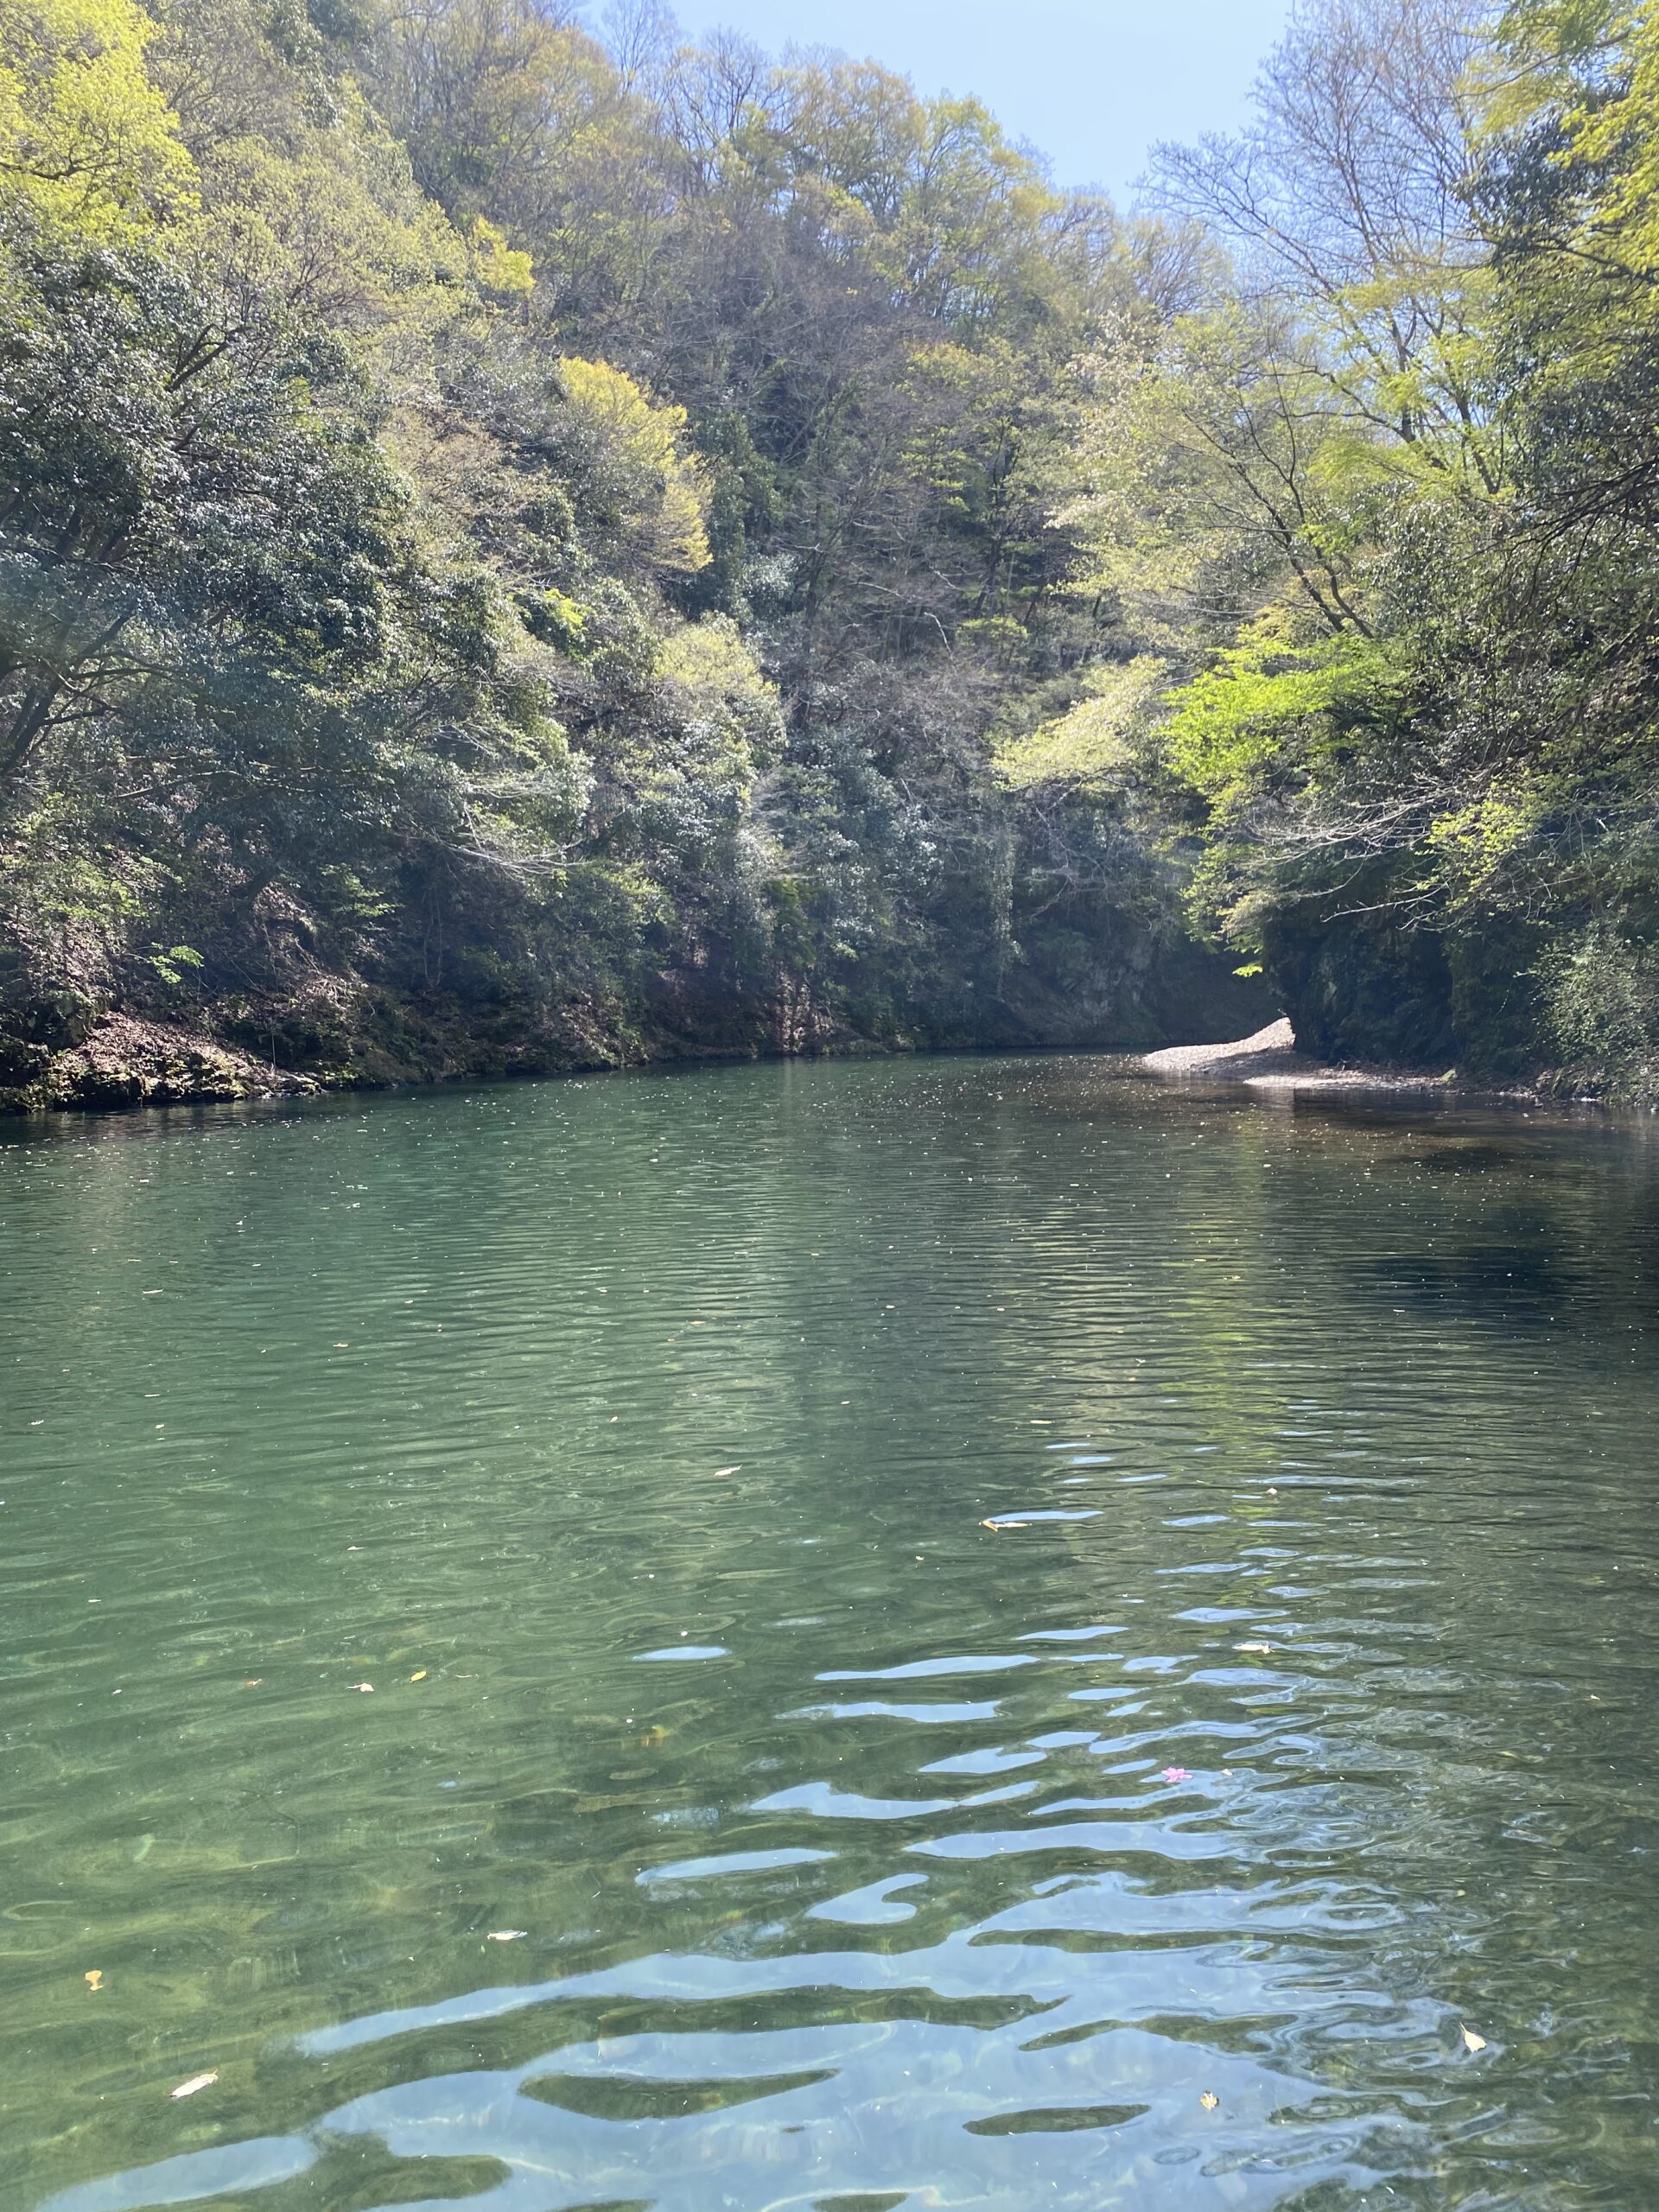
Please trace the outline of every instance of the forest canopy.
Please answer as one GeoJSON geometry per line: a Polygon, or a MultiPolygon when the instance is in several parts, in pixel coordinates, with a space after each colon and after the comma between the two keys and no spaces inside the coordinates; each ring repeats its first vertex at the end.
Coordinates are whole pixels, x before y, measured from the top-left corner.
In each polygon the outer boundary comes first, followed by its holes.
{"type": "Polygon", "coordinates": [[[1160,151],[1142,213],[1065,190],[973,100],[928,99],[873,63],[683,38],[645,0],[592,21],[551,0],[9,0],[0,35],[0,1085],[15,1101],[109,1093],[84,1047],[116,1025],[333,1080],[860,1044],[1145,1043],[1247,1026],[1284,1004],[1314,1048],[1639,1087],[1659,1053],[1653,737],[1659,10],[1591,0],[1472,11],[1444,0],[1301,0],[1239,137],[1160,151]]]}

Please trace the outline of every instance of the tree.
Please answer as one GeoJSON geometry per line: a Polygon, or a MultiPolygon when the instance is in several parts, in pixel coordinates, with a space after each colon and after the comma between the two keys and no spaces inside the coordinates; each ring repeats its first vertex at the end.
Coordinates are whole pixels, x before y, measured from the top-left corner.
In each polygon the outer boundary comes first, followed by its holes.
{"type": "Polygon", "coordinates": [[[1121,607],[1088,584],[1072,461],[1090,393],[1077,365],[1111,320],[1153,315],[1191,283],[1184,243],[1131,240],[1097,200],[1061,194],[976,102],[925,100],[892,72],[819,54],[778,62],[731,35],[687,47],[649,6],[615,13],[603,38],[552,0],[29,0],[4,21],[0,228],[0,1031],[30,1039],[35,1003],[167,1012],[328,1069],[546,1065],[634,1054],[671,1036],[747,1049],[842,1033],[969,1040],[1056,1034],[1148,962],[1116,949],[1174,927],[1169,875],[1146,861],[1122,794],[1016,785],[993,772],[993,752],[1098,691],[1090,661],[1124,641],[1121,607]],[[60,177],[35,158],[47,138],[74,155],[60,177]]]}
{"type": "Polygon", "coordinates": [[[146,72],[146,50],[157,35],[156,25],[132,0],[15,0],[0,20],[0,193],[34,216],[84,238],[113,242],[138,236],[189,205],[194,179],[171,111],[146,72]]]}

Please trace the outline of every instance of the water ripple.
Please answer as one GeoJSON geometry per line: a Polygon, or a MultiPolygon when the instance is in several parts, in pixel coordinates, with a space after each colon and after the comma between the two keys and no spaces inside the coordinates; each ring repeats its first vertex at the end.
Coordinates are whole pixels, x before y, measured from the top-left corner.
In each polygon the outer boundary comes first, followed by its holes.
{"type": "Polygon", "coordinates": [[[1659,2091],[1651,1955],[1659,1620],[1650,1442],[1659,1419],[1659,1160],[1637,1126],[1167,1095],[1089,1058],[777,1067],[92,1123],[0,1150],[6,1467],[1,1484],[0,2205],[29,2212],[476,2207],[505,2212],[1151,2209],[1590,2212],[1647,2202],[1659,2091]]]}

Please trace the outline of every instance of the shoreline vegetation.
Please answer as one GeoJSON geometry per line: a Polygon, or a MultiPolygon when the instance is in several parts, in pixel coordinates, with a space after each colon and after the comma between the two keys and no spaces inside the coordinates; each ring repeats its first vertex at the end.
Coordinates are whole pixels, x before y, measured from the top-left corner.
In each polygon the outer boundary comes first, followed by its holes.
{"type": "Polygon", "coordinates": [[[1239,134],[1159,150],[1138,211],[1064,188],[973,99],[928,99],[875,62],[685,38],[660,7],[622,3],[595,25],[558,0],[12,0],[0,16],[0,1110],[857,1049],[1156,1049],[1248,1038],[1283,1009],[1310,1065],[1257,1069],[1253,1082],[1349,1081],[1344,1068],[1644,1100],[1659,1082],[1659,14],[1611,0],[1299,0],[1239,134]]]}
{"type": "MultiPolygon", "coordinates": [[[[333,1075],[288,1070],[199,1033],[115,1014],[105,1019],[79,1045],[59,1055],[35,1098],[0,1101],[0,1112],[106,1111],[129,1108],[304,1097],[353,1089],[385,1090],[435,1078],[425,1069],[333,1075]]],[[[1290,1022],[1283,1016],[1243,1039],[1118,1054],[1128,1065],[1166,1084],[1239,1084],[1257,1092],[1295,1095],[1504,1099],[1531,1103],[1565,1089],[1560,1084],[1491,1085],[1471,1082],[1452,1068],[1438,1076],[1396,1065],[1328,1063],[1298,1050],[1290,1022]]],[[[594,1058],[527,1071],[532,1079],[637,1069],[722,1064],[800,1057],[798,1051],[702,1047],[685,1041],[634,1059],[594,1058]]],[[[933,1049],[898,1041],[878,1045],[850,1034],[816,1045],[812,1057],[855,1057],[933,1049]]],[[[484,1075],[511,1077],[512,1070],[481,1071],[466,1066],[443,1070],[435,1079],[461,1081],[484,1075]]],[[[1111,1046],[1061,1047],[1112,1054],[1111,1046]]],[[[1580,1094],[1578,1103],[1603,1103],[1580,1094]]]]}

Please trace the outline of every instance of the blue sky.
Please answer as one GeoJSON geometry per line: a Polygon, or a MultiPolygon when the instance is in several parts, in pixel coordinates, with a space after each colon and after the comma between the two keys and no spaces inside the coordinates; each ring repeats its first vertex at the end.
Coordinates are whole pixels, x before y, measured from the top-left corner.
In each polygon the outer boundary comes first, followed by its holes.
{"type": "Polygon", "coordinates": [[[1029,139],[1050,157],[1061,185],[1101,184],[1125,202],[1153,141],[1230,127],[1242,117],[1256,63],[1285,25],[1289,0],[678,0],[677,11],[687,33],[724,23],[775,52],[789,41],[831,46],[904,72],[925,92],[970,93],[983,99],[1014,137],[1029,139]]]}

